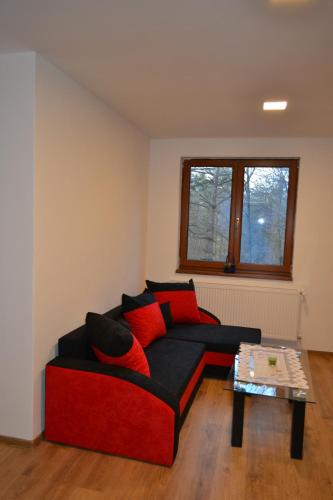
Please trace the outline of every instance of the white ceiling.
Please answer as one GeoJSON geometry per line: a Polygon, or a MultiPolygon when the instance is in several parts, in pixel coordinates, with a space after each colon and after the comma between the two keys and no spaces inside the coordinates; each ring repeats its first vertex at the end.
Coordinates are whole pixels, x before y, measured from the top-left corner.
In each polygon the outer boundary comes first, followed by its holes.
{"type": "Polygon", "coordinates": [[[93,92],[152,137],[285,136],[333,136],[333,0],[0,0],[0,52],[23,50],[27,49],[39,52],[93,92]],[[287,112],[262,112],[263,99],[286,99],[289,103],[287,112]]]}

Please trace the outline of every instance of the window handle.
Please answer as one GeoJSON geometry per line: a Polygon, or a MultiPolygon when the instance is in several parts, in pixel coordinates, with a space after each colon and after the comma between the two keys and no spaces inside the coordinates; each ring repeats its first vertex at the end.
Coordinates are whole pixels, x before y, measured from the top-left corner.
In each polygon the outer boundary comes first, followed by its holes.
{"type": "Polygon", "coordinates": [[[235,229],[237,230],[239,229],[240,219],[239,217],[236,217],[235,222],[235,229]]]}

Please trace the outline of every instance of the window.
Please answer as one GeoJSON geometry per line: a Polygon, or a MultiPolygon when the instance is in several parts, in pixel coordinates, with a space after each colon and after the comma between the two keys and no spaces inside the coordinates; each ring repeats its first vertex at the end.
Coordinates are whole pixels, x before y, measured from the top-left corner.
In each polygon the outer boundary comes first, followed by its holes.
{"type": "Polygon", "coordinates": [[[235,276],[241,276],[284,279],[291,279],[294,224],[298,173],[298,159],[205,159],[187,159],[183,162],[180,244],[180,263],[178,271],[201,274],[224,274],[224,265],[227,259],[236,266],[235,276]]]}

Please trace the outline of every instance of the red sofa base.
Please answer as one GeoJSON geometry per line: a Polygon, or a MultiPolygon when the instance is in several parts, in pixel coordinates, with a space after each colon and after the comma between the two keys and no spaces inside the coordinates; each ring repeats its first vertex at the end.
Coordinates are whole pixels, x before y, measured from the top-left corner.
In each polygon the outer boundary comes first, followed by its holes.
{"type": "MultiPolygon", "coordinates": [[[[51,441],[168,466],[173,464],[177,447],[175,430],[180,424],[176,422],[177,417],[174,410],[159,398],[135,384],[119,378],[92,372],[48,365],[46,371],[45,439],[51,441]]],[[[221,353],[205,352],[191,378],[179,402],[179,416],[185,416],[200,384],[204,370],[207,365],[228,366],[232,364],[234,356],[221,353]]]]}
{"type": "Polygon", "coordinates": [[[46,366],[46,383],[45,438],[48,440],[113,454],[120,455],[163,465],[171,465],[174,459],[175,451],[175,411],[164,402],[149,392],[127,381],[107,375],[52,366],[46,366]]]}
{"type": "Polygon", "coordinates": [[[205,364],[208,365],[218,366],[225,367],[230,367],[233,365],[235,356],[234,354],[230,354],[215,352],[206,351],[205,356],[205,364]]]}

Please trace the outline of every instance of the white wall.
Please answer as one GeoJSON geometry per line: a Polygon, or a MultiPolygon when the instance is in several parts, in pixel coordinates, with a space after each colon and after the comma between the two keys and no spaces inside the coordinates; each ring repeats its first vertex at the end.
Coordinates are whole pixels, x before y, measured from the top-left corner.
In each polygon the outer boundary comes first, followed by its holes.
{"type": "Polygon", "coordinates": [[[145,249],[149,147],[148,139],[94,96],[41,57],[37,57],[36,88],[36,142],[35,221],[35,240],[34,269],[35,285],[34,308],[35,356],[34,366],[35,402],[34,436],[43,429],[43,370],[46,362],[55,355],[57,338],[84,323],[86,311],[103,312],[120,303],[121,292],[138,293],[143,287],[145,249]]]}
{"type": "Polygon", "coordinates": [[[31,53],[0,56],[0,228],[1,240],[0,263],[0,435],[28,439],[36,437],[43,430],[44,382],[45,363],[55,355],[57,338],[83,323],[88,310],[103,312],[119,303],[122,291],[134,294],[142,290],[145,252],[149,145],[148,139],[102,102],[42,58],[31,53]]]}
{"type": "Polygon", "coordinates": [[[34,145],[33,140],[35,59],[34,54],[0,55],[0,239],[0,435],[15,436],[31,440],[33,411],[32,382],[33,365],[32,344],[32,272],[33,250],[33,191],[34,145]]]}
{"type": "Polygon", "coordinates": [[[187,156],[236,157],[301,157],[298,193],[294,257],[294,283],[205,276],[194,276],[195,280],[209,282],[255,283],[262,285],[293,287],[298,286],[306,291],[306,302],[302,309],[301,331],[303,338],[303,345],[308,349],[333,351],[332,289],[333,273],[333,234],[331,230],[333,211],[332,187],[333,183],[333,139],[268,139],[255,138],[251,139],[171,139],[152,140],[151,145],[149,188],[147,248],[146,259],[146,275],[151,280],[188,279],[189,275],[174,274],[178,264],[181,174],[181,157],[187,156]]]}

